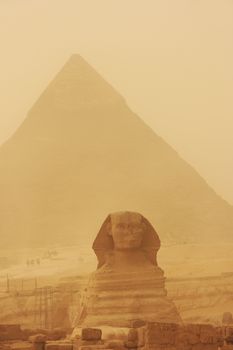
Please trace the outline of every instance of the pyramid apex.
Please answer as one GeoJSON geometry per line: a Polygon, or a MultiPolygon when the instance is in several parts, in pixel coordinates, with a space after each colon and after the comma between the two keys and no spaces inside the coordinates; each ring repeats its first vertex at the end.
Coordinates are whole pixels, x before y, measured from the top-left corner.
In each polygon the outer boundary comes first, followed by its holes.
{"type": "Polygon", "coordinates": [[[52,81],[34,106],[35,107],[43,105],[49,101],[51,106],[51,102],[55,108],[77,110],[81,108],[85,105],[91,107],[105,104],[114,104],[120,100],[124,101],[123,97],[108,83],[80,54],[72,54],[56,77],[52,81]]]}
{"type": "Polygon", "coordinates": [[[74,53],[76,54],[72,54],[67,61],[65,65],[69,64],[70,63],[75,63],[79,64],[80,63],[84,63],[90,66],[90,65],[80,54],[74,53]]]}

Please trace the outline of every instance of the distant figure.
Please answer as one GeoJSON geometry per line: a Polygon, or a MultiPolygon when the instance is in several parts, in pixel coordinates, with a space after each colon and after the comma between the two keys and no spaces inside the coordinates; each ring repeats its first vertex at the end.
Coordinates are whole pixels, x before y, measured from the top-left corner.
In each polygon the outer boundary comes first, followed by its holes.
{"type": "Polygon", "coordinates": [[[38,258],[36,259],[37,265],[40,265],[40,259],[38,258]]]}

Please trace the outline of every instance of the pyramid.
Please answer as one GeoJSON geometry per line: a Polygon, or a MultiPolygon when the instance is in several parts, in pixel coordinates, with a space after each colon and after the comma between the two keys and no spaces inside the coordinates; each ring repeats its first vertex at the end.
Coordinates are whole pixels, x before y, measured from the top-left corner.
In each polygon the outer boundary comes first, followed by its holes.
{"type": "Polygon", "coordinates": [[[33,106],[23,123],[15,133],[0,149],[0,223],[1,245],[6,246],[19,244],[32,246],[56,243],[58,244],[91,243],[97,232],[100,225],[109,212],[126,210],[139,212],[146,216],[157,230],[163,242],[192,242],[231,239],[233,228],[233,208],[213,191],[199,174],[186,162],[161,138],[157,135],[134,113],[128,107],[123,97],[78,55],[73,55],[33,106]]]}

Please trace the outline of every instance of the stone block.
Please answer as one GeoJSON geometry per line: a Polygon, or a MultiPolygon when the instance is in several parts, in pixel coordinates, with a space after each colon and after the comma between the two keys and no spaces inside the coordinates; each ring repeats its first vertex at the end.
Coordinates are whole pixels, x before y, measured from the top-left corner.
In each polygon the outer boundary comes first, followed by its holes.
{"type": "Polygon", "coordinates": [[[18,340],[22,340],[23,336],[23,333],[21,329],[20,325],[16,324],[11,325],[7,325],[1,324],[0,327],[0,341],[5,341],[18,340]]]}
{"type": "Polygon", "coordinates": [[[200,342],[203,344],[217,344],[218,335],[217,332],[213,326],[209,325],[201,325],[200,342]]]}
{"type": "Polygon", "coordinates": [[[205,349],[205,345],[200,343],[199,341],[199,343],[192,345],[191,348],[193,350],[204,350],[205,349]]]}
{"type": "Polygon", "coordinates": [[[126,349],[124,343],[124,341],[120,340],[111,340],[107,342],[106,342],[105,346],[110,349],[119,350],[124,350],[126,349]]]}
{"type": "Polygon", "coordinates": [[[1,344],[0,345],[0,350],[11,350],[11,347],[7,345],[1,344]]]}
{"type": "Polygon", "coordinates": [[[146,328],[144,327],[139,328],[137,329],[138,337],[138,347],[144,347],[146,342],[146,328]]]}
{"type": "Polygon", "coordinates": [[[146,336],[147,337],[146,341],[148,344],[169,345],[174,345],[176,341],[176,335],[179,329],[179,325],[172,323],[150,323],[147,325],[146,336]]]}
{"type": "MultiPolygon", "coordinates": [[[[77,349],[82,350],[96,350],[96,347],[92,345],[90,346],[81,346],[77,349]]],[[[99,348],[98,350],[100,350],[99,348]]]]}
{"type": "Polygon", "coordinates": [[[84,340],[90,341],[97,340],[95,341],[101,340],[102,336],[102,332],[101,329],[93,328],[83,328],[82,331],[81,339],[84,340]]]}
{"type": "Polygon", "coordinates": [[[218,350],[218,345],[216,344],[206,344],[200,343],[198,344],[193,346],[192,349],[193,350],[218,350]]]}
{"type": "Polygon", "coordinates": [[[92,345],[100,347],[103,346],[104,342],[101,340],[92,340],[88,341],[86,340],[82,340],[80,343],[81,346],[92,346],[92,345]]]}
{"type": "Polygon", "coordinates": [[[11,325],[4,324],[0,324],[0,332],[14,332],[12,333],[17,332],[15,333],[21,332],[21,328],[19,324],[11,324],[13,325],[9,324],[11,325]]]}
{"type": "Polygon", "coordinates": [[[179,350],[192,350],[192,345],[183,343],[179,343],[181,344],[176,345],[176,349],[179,350]]]}
{"type": "Polygon", "coordinates": [[[177,333],[175,343],[178,347],[183,346],[183,348],[187,348],[191,347],[191,346],[199,343],[200,342],[199,338],[196,334],[189,332],[185,329],[180,329],[177,333]]]}
{"type": "Polygon", "coordinates": [[[66,338],[67,333],[66,330],[58,328],[56,329],[54,329],[48,332],[48,336],[47,339],[53,341],[61,340],[66,338]]]}
{"type": "Polygon", "coordinates": [[[79,347],[79,349],[86,350],[105,350],[106,346],[105,348],[105,345],[82,345],[82,343],[79,347]]]}
{"type": "Polygon", "coordinates": [[[73,345],[70,343],[62,343],[56,342],[58,343],[47,343],[45,347],[45,350],[73,350],[73,345]]]}
{"type": "Polygon", "coordinates": [[[127,349],[136,349],[138,346],[138,342],[136,341],[126,341],[124,344],[127,349]]]}
{"type": "Polygon", "coordinates": [[[182,329],[184,329],[187,333],[191,333],[196,335],[199,336],[200,336],[201,330],[201,325],[199,324],[187,324],[183,326],[182,329]]]}
{"type": "Polygon", "coordinates": [[[146,346],[146,348],[144,349],[149,350],[181,350],[179,349],[178,349],[172,346],[163,345],[163,346],[156,344],[152,344],[154,345],[146,346]]]}
{"type": "Polygon", "coordinates": [[[232,344],[233,346],[233,335],[230,335],[225,338],[227,344],[231,345],[232,344]]]}
{"type": "Polygon", "coordinates": [[[11,350],[34,350],[34,348],[33,344],[32,344],[25,342],[14,342],[13,344],[12,342],[9,348],[11,350]]]}
{"type": "Polygon", "coordinates": [[[59,350],[59,344],[49,344],[49,343],[45,345],[45,350],[59,350]]]}
{"type": "Polygon", "coordinates": [[[45,343],[47,339],[47,336],[43,334],[37,334],[29,337],[29,342],[34,343],[45,343]]]}
{"type": "Polygon", "coordinates": [[[61,350],[73,350],[73,345],[71,344],[59,344],[59,345],[58,349],[61,350]]]}
{"type": "Polygon", "coordinates": [[[128,336],[128,341],[130,341],[137,342],[138,340],[138,334],[137,329],[133,328],[132,327],[129,331],[128,336]]]}
{"type": "Polygon", "coordinates": [[[33,343],[33,350],[45,350],[45,343],[41,343],[40,342],[36,343],[33,343]]]}

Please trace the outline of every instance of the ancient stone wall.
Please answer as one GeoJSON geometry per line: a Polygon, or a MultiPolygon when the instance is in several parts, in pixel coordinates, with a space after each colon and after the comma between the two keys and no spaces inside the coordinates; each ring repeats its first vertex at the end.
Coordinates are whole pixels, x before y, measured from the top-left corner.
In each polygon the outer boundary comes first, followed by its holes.
{"type": "Polygon", "coordinates": [[[221,329],[215,328],[210,325],[193,324],[189,324],[181,326],[176,324],[168,324],[150,323],[145,326],[138,329],[138,348],[145,350],[217,350],[223,346],[224,341],[221,329]]]}
{"type": "MultiPolygon", "coordinates": [[[[0,350],[22,349],[27,350],[120,350],[233,350],[233,327],[214,327],[210,325],[202,324],[191,324],[181,325],[169,323],[147,323],[137,320],[128,331],[124,336],[120,336],[119,330],[115,329],[116,333],[114,337],[107,335],[106,330],[104,335],[101,329],[87,328],[82,329],[81,334],[74,337],[65,338],[66,334],[56,334],[53,332],[49,334],[45,334],[41,333],[29,336],[23,343],[19,338],[18,342],[0,341],[0,350]]],[[[17,334],[20,328],[19,326],[5,326],[0,329],[14,334],[14,338],[17,338],[17,334]]]]}

